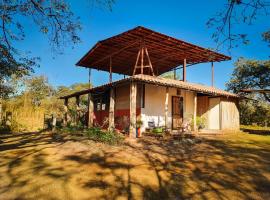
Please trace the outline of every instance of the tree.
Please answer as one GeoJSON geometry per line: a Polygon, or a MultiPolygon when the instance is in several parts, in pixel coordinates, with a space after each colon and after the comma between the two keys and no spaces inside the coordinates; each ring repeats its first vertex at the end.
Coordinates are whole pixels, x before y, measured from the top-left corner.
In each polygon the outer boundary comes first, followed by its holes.
{"type": "MultiPolygon", "coordinates": [[[[244,96],[246,94],[242,93],[241,92],[242,89],[269,89],[270,87],[270,60],[266,61],[250,60],[242,58],[239,58],[237,62],[235,63],[235,67],[230,80],[226,85],[227,85],[227,89],[236,93],[240,93],[244,96]]],[[[270,103],[270,95],[266,93],[262,93],[262,98],[270,103]]]]}
{"type": "MultiPolygon", "coordinates": [[[[160,76],[164,78],[170,79],[174,79],[174,72],[172,71],[168,72],[167,72],[161,75],[160,76]]],[[[178,80],[180,79],[180,77],[179,73],[176,73],[176,75],[175,79],[178,80]]]]}
{"type": "Polygon", "coordinates": [[[255,123],[261,125],[265,125],[270,124],[270,94],[264,93],[256,93],[249,94],[241,92],[242,89],[250,89],[248,88],[257,89],[270,89],[270,61],[264,61],[250,60],[242,58],[239,58],[237,62],[235,63],[235,67],[232,76],[230,80],[226,85],[228,90],[233,91],[231,92],[237,93],[245,98],[241,99],[239,106],[240,110],[240,116],[241,124],[251,124],[255,123]]]}
{"type": "Polygon", "coordinates": [[[0,44],[0,98],[4,98],[6,97],[13,92],[14,92],[12,85],[10,84],[12,79],[17,79],[21,78],[26,75],[29,75],[32,71],[33,73],[33,68],[36,64],[37,59],[35,58],[30,58],[26,57],[22,58],[22,57],[16,60],[14,57],[11,53],[6,47],[6,46],[0,44]]]}
{"type": "MultiPolygon", "coordinates": [[[[270,125],[270,107],[269,103],[265,102],[266,101],[246,99],[241,99],[240,104],[239,102],[240,118],[240,123],[246,125],[251,125],[255,123],[259,125],[264,126],[270,125]]],[[[252,98],[254,98],[254,94],[253,96],[249,96],[252,98]]]]}
{"type": "MultiPolygon", "coordinates": [[[[61,47],[68,45],[74,46],[81,41],[78,33],[81,29],[81,25],[79,17],[76,17],[70,6],[68,0],[47,0],[49,1],[41,0],[2,0],[0,3],[0,68],[0,93],[6,95],[11,91],[5,84],[14,74],[19,77],[32,73],[34,68],[38,66],[38,58],[31,58],[29,53],[24,49],[17,49],[15,44],[25,39],[26,35],[24,31],[25,26],[23,22],[27,21],[31,21],[38,30],[46,36],[47,36],[52,49],[58,53],[61,53],[61,47]]],[[[110,9],[115,1],[113,0],[87,0],[110,9]]]]}
{"type": "Polygon", "coordinates": [[[36,77],[32,77],[26,80],[26,92],[30,97],[32,100],[32,104],[36,106],[38,106],[40,105],[42,100],[48,97],[51,97],[54,93],[53,87],[49,84],[47,77],[43,76],[34,76],[36,77]]]}
{"type": "MultiPolygon", "coordinates": [[[[248,33],[241,33],[236,31],[236,27],[240,24],[245,24],[250,25],[254,24],[258,16],[265,15],[269,15],[270,11],[270,2],[263,0],[226,0],[227,2],[222,10],[218,11],[216,15],[212,17],[208,20],[207,25],[209,28],[213,28],[214,30],[212,37],[217,44],[217,50],[221,47],[226,46],[230,49],[239,45],[239,42],[246,44],[250,42],[248,38],[248,33]]],[[[270,45],[270,30],[265,30],[265,33],[258,33],[262,35],[264,41],[268,42],[270,45]]]]}

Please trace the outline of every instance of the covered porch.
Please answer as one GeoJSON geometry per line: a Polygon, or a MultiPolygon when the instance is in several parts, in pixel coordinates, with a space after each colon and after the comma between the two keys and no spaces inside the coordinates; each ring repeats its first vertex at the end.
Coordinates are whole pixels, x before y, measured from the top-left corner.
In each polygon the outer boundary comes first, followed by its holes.
{"type": "MultiPolygon", "coordinates": [[[[211,87],[198,85],[176,80],[169,80],[165,78],[149,76],[150,75],[136,75],[131,77],[76,93],[60,98],[65,99],[66,112],[69,108],[67,103],[69,98],[77,98],[78,113],[80,110],[80,104],[79,100],[81,95],[88,95],[88,100],[87,125],[89,127],[98,126],[112,130],[116,129],[123,132],[127,133],[132,137],[137,137],[151,127],[163,127],[168,131],[178,131],[184,120],[189,120],[193,131],[197,131],[197,117],[204,117],[206,121],[205,128],[215,130],[219,130],[231,127],[226,127],[229,122],[235,117],[235,125],[231,125],[234,129],[239,119],[236,114],[236,96],[226,91],[215,89],[211,87]],[[140,121],[140,127],[137,126],[140,121]]],[[[68,123],[68,117],[65,118],[65,124],[68,123]]],[[[68,111],[64,115],[68,116],[68,111]]]]}

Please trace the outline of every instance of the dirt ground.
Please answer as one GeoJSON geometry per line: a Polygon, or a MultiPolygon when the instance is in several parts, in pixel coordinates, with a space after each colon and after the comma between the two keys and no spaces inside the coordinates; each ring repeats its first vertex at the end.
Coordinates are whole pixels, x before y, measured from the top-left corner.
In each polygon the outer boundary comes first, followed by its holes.
{"type": "Polygon", "coordinates": [[[135,140],[127,140],[122,146],[111,146],[87,140],[79,141],[66,137],[57,140],[53,139],[50,133],[44,132],[42,133],[25,133],[0,136],[0,199],[43,199],[54,200],[63,199],[67,200],[72,199],[231,199],[270,199],[270,136],[253,135],[245,133],[229,134],[207,137],[202,139],[178,141],[174,140],[159,140],[148,137],[135,140]]]}

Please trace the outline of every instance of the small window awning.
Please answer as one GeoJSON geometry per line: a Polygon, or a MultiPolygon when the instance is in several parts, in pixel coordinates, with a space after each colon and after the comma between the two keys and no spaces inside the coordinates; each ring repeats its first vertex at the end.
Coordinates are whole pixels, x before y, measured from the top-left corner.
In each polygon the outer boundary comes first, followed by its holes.
{"type": "Polygon", "coordinates": [[[218,62],[232,59],[230,57],[193,44],[165,35],[140,26],[112,37],[98,42],[76,65],[110,72],[110,61],[112,66],[111,71],[115,73],[127,75],[132,75],[138,52],[141,46],[142,42],[148,50],[155,74],[155,75],[159,75],[169,71],[176,67],[183,64],[183,60],[186,59],[186,64],[192,64],[208,62],[218,62]]]}

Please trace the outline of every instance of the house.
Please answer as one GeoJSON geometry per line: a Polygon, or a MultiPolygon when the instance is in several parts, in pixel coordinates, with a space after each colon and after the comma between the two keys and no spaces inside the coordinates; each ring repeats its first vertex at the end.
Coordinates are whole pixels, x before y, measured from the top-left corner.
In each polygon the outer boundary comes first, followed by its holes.
{"type": "MultiPolygon", "coordinates": [[[[88,126],[91,127],[96,124],[108,126],[109,129],[115,128],[128,131],[130,136],[134,137],[138,136],[138,130],[135,125],[140,121],[140,127],[139,132],[142,133],[151,127],[166,127],[166,129],[171,131],[179,129],[184,120],[192,121],[192,128],[196,131],[198,127],[195,118],[200,117],[205,119],[205,128],[211,130],[221,130],[228,129],[235,130],[239,129],[239,113],[237,105],[239,97],[237,95],[214,87],[214,63],[232,59],[227,56],[151,30],[143,27],[137,27],[133,29],[99,42],[76,64],[81,66],[109,72],[109,83],[65,96],[60,98],[65,99],[65,107],[67,111],[68,99],[76,96],[78,109],[79,107],[79,96],[89,94],[88,103],[88,126]],[[212,76],[212,86],[207,86],[188,82],[186,79],[186,68],[194,64],[211,62],[212,76]],[[167,79],[159,76],[168,71],[173,71],[174,79],[167,79]],[[120,80],[112,81],[112,73],[118,73],[127,76],[120,80]],[[182,69],[182,80],[176,80],[176,69],[182,69]]],[[[68,111],[65,115],[65,124],[68,118],[68,111]]]]}

